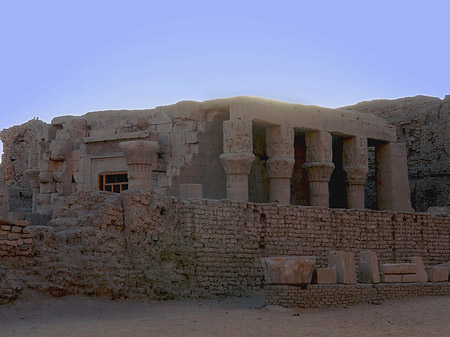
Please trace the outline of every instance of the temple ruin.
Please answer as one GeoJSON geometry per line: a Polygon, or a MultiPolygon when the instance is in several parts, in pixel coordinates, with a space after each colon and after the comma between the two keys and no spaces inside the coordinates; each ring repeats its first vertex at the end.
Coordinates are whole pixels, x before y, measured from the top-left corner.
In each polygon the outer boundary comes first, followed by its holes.
{"type": "Polygon", "coordinates": [[[96,189],[114,192],[126,190],[156,190],[162,195],[179,197],[185,196],[246,201],[362,209],[366,208],[365,189],[376,190],[376,202],[367,207],[382,210],[411,211],[405,149],[404,145],[396,143],[395,128],[372,114],[287,103],[251,97],[236,97],[202,102],[185,101],[151,110],[91,112],[80,117],[69,116],[55,117],[49,125],[38,121],[28,131],[28,144],[17,155],[15,138],[20,137],[15,128],[4,130],[0,134],[5,146],[3,162],[6,186],[11,186],[9,211],[13,218],[24,218],[24,206],[13,192],[16,181],[24,189],[33,191],[31,213],[52,215],[59,199],[77,191],[96,189]],[[376,183],[371,186],[366,185],[369,168],[369,148],[373,156],[372,174],[376,183]]]}
{"type": "Polygon", "coordinates": [[[198,297],[244,296],[265,288],[267,303],[288,306],[348,305],[401,297],[450,294],[448,267],[450,259],[450,217],[447,211],[416,213],[411,206],[406,147],[397,141],[396,127],[371,113],[286,103],[259,98],[236,97],[201,102],[185,101],[148,110],[90,112],[82,116],[55,117],[49,125],[37,119],[0,131],[4,152],[0,175],[0,304],[13,300],[26,288],[61,296],[80,293],[114,298],[159,299],[198,297]],[[298,281],[290,266],[308,265],[308,276],[298,281]],[[269,272],[267,258],[284,263],[269,272]]]}

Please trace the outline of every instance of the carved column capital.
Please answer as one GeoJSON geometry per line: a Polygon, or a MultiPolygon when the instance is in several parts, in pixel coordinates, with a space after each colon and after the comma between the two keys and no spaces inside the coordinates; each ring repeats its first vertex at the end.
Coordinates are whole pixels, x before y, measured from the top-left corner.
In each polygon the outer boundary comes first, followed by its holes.
{"type": "Polygon", "coordinates": [[[127,163],[128,169],[129,190],[151,190],[152,186],[152,170],[157,157],[156,153],[158,149],[158,143],[153,141],[138,140],[134,141],[128,141],[120,143],[119,146],[124,154],[127,163]]]}
{"type": "Polygon", "coordinates": [[[310,132],[305,134],[306,150],[306,161],[303,167],[306,170],[309,182],[310,192],[310,205],[315,206],[329,206],[329,182],[335,166],[332,161],[332,137],[329,133],[321,131],[316,132],[310,132]]]}
{"type": "Polygon", "coordinates": [[[268,175],[269,179],[279,179],[283,178],[287,179],[291,179],[295,163],[295,159],[291,158],[271,158],[266,161],[268,175]]]}
{"type": "Polygon", "coordinates": [[[223,122],[223,153],[253,153],[252,121],[246,120],[228,120],[223,122]]]}
{"type": "Polygon", "coordinates": [[[307,162],[302,166],[306,170],[308,177],[309,182],[329,182],[333,171],[336,166],[331,162],[307,162]]]}
{"type": "Polygon", "coordinates": [[[224,168],[227,175],[232,174],[244,174],[249,175],[253,162],[255,159],[255,155],[251,153],[223,153],[219,158],[224,168]]]}
{"type": "Polygon", "coordinates": [[[255,157],[253,151],[252,122],[247,120],[229,120],[223,122],[223,153],[219,158],[227,175],[227,199],[234,200],[239,200],[248,201],[248,177],[255,157]]]}

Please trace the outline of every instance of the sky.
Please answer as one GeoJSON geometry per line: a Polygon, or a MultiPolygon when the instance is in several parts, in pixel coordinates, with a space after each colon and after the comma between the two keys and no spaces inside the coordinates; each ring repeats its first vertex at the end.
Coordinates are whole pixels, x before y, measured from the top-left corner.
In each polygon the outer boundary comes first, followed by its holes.
{"type": "Polygon", "coordinates": [[[233,1],[170,1],[94,1],[46,1],[0,0],[0,130],[36,117],[47,122],[59,115],[81,115],[89,111],[116,109],[141,109],[175,103],[181,100],[201,100],[242,95],[257,96],[296,103],[336,107],[348,105],[364,100],[422,95],[441,97],[450,94],[449,33],[450,1],[383,0],[375,1],[282,1],[233,1]]]}

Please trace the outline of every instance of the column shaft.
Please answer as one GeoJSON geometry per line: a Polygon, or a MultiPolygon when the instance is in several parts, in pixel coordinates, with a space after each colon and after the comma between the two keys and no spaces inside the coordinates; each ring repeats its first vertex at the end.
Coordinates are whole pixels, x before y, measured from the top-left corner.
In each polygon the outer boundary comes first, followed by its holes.
{"type": "Polygon", "coordinates": [[[343,144],[343,168],[347,175],[347,208],[355,208],[362,209],[365,207],[364,196],[364,188],[367,177],[368,167],[367,139],[360,137],[353,137],[344,139],[343,144]]]}
{"type": "Polygon", "coordinates": [[[407,164],[406,148],[404,144],[392,143],[387,143],[376,147],[377,177],[377,197],[378,209],[383,210],[408,211],[413,211],[411,206],[407,164]]]}
{"type": "Polygon", "coordinates": [[[270,185],[270,201],[285,204],[290,204],[290,186],[293,169],[295,163],[294,152],[294,131],[292,127],[286,126],[278,126],[274,127],[267,127],[266,132],[267,154],[269,158],[267,162],[267,167],[270,185]]]}
{"type": "Polygon", "coordinates": [[[136,140],[138,141],[128,141],[120,143],[119,145],[125,156],[128,168],[128,190],[140,190],[147,191],[152,189],[152,174],[153,166],[156,162],[156,152],[158,149],[158,144],[153,141],[136,140]]]}

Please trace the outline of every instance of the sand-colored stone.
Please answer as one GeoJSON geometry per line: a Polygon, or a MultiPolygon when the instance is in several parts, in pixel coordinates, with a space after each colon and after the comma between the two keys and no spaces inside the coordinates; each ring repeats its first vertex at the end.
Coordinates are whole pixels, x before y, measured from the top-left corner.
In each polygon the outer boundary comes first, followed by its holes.
{"type": "Polygon", "coordinates": [[[411,262],[415,264],[417,267],[417,272],[418,282],[427,282],[428,280],[428,276],[425,270],[423,261],[421,257],[417,256],[411,258],[411,262]]]}
{"type": "Polygon", "coordinates": [[[357,282],[356,277],[356,271],[354,257],[354,252],[334,251],[329,252],[328,264],[329,268],[335,268],[337,277],[337,283],[346,284],[353,284],[357,282]]]}
{"type": "Polygon", "coordinates": [[[337,283],[337,279],[336,270],[335,268],[316,268],[313,270],[312,283],[315,284],[335,284],[337,283]]]}
{"type": "Polygon", "coordinates": [[[402,274],[381,274],[380,277],[380,282],[383,283],[398,283],[402,282],[402,274]]]}
{"type": "Polygon", "coordinates": [[[398,263],[394,264],[380,264],[379,269],[381,274],[416,274],[418,269],[417,265],[414,263],[398,263]]]}
{"type": "Polygon", "coordinates": [[[313,272],[313,268],[316,258],[309,256],[290,256],[288,257],[273,257],[261,258],[261,261],[263,270],[267,284],[288,284],[292,285],[299,284],[310,284],[313,272]]]}
{"type": "Polygon", "coordinates": [[[380,275],[377,257],[376,253],[372,251],[365,251],[359,253],[359,283],[380,283],[380,275]]]}
{"type": "Polygon", "coordinates": [[[431,267],[425,268],[426,274],[427,272],[429,282],[446,282],[448,281],[449,269],[448,267],[442,267],[435,266],[431,267]]]}

